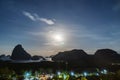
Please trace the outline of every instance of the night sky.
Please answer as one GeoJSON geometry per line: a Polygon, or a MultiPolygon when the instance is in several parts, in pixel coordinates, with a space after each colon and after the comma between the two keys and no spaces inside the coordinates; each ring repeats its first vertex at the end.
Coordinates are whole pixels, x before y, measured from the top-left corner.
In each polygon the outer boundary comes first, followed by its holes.
{"type": "Polygon", "coordinates": [[[5,55],[11,54],[12,51],[14,47],[18,44],[22,44],[25,50],[31,54],[32,55],[41,55],[45,56],[57,54],[57,52],[62,51],[74,49],[84,49],[87,53],[92,54],[98,49],[103,48],[109,48],[115,50],[119,52],[120,50],[120,1],[118,0],[0,0],[0,54],[7,54],[5,55]]]}

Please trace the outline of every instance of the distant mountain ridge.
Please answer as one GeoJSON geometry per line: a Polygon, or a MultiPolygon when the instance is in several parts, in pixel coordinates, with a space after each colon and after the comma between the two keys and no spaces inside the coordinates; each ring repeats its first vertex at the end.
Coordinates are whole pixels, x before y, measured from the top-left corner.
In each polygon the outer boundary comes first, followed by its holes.
{"type": "Polygon", "coordinates": [[[74,50],[68,51],[60,52],[54,56],[52,57],[53,61],[61,61],[68,62],[68,63],[73,65],[74,67],[74,65],[83,66],[104,66],[111,65],[113,63],[120,63],[120,54],[119,54],[115,51],[111,49],[100,49],[96,51],[94,55],[89,55],[85,52],[82,50],[74,50]]]}
{"type": "MultiPolygon", "coordinates": [[[[91,66],[106,66],[110,65],[114,63],[120,63],[120,54],[119,54],[115,51],[111,49],[100,49],[95,52],[95,54],[91,55],[86,53],[84,50],[80,49],[75,49],[68,51],[60,52],[57,54],[53,56],[48,57],[53,59],[52,60],[52,61],[57,62],[66,62],[70,65],[69,66],[77,67],[86,66],[86,67],[91,66]]],[[[32,56],[28,53],[26,52],[22,46],[23,45],[17,44],[19,45],[15,46],[15,48],[14,48],[11,56],[7,56],[3,55],[0,56],[0,60],[8,60],[19,61],[23,61],[30,62],[27,60],[33,61],[31,62],[35,62],[35,60],[38,61],[47,61],[45,57],[36,55],[32,56]],[[10,57],[10,60],[9,58],[10,57]]]]}
{"type": "Polygon", "coordinates": [[[71,59],[75,60],[81,57],[82,56],[87,56],[88,54],[82,50],[73,49],[75,50],[68,51],[60,52],[52,58],[54,59],[52,60],[62,59],[66,59],[67,60],[71,59]],[[73,55],[73,53],[74,53],[74,54],[73,55]]]}
{"type": "Polygon", "coordinates": [[[97,63],[102,64],[100,65],[105,65],[106,63],[109,64],[116,63],[120,63],[120,53],[119,55],[116,51],[109,49],[100,49],[96,51],[94,55],[97,63]]]}

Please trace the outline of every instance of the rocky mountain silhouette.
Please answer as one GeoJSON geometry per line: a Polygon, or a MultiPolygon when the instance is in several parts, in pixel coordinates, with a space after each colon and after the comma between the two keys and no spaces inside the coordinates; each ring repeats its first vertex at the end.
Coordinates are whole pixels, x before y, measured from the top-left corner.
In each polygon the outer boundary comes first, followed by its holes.
{"type": "Polygon", "coordinates": [[[96,51],[94,56],[95,56],[96,61],[100,64],[103,65],[107,64],[116,63],[120,62],[120,54],[119,54],[115,51],[111,49],[100,49],[96,51]]]}
{"type": "Polygon", "coordinates": [[[75,50],[68,51],[60,52],[56,55],[52,57],[53,60],[58,61],[63,61],[61,60],[65,61],[70,62],[68,61],[75,60],[82,59],[83,57],[88,56],[87,53],[82,50],[73,49],[75,50]]]}
{"type": "Polygon", "coordinates": [[[96,51],[95,54],[95,55],[100,56],[112,56],[113,57],[115,55],[119,55],[117,52],[111,49],[100,49],[96,51]]]}
{"type": "Polygon", "coordinates": [[[31,59],[31,55],[24,50],[22,46],[22,45],[19,44],[16,46],[15,47],[13,50],[11,57],[12,60],[27,60],[31,59]]]}
{"type": "Polygon", "coordinates": [[[74,65],[74,68],[76,66],[80,66],[78,65],[83,64],[82,67],[83,65],[86,66],[86,61],[89,55],[83,50],[81,48],[80,50],[74,49],[75,50],[68,51],[60,52],[54,56],[52,58],[53,61],[62,62],[66,62],[70,64],[69,66],[73,65],[72,66],[74,65]]]}
{"type": "Polygon", "coordinates": [[[71,65],[75,67],[76,65],[79,66],[104,66],[111,65],[113,63],[120,63],[120,53],[119,55],[116,51],[109,49],[99,49],[101,50],[97,50],[94,55],[89,55],[85,52],[82,50],[74,50],[62,52],[60,52],[54,56],[52,58],[53,61],[62,61],[67,62],[71,65]]]}

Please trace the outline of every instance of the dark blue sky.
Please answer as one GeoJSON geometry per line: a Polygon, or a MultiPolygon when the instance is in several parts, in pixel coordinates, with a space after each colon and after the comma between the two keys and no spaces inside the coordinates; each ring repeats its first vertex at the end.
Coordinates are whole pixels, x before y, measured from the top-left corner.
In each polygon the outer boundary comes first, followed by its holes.
{"type": "Polygon", "coordinates": [[[83,49],[87,52],[91,54],[95,52],[97,49],[102,48],[110,48],[119,51],[120,43],[120,13],[120,1],[118,0],[0,0],[0,54],[11,54],[12,50],[16,44],[22,44],[25,49],[30,53],[33,55],[35,54],[42,55],[48,55],[55,54],[59,51],[69,50],[75,48],[79,49],[83,49]],[[57,35],[57,40],[56,38],[57,35]]]}

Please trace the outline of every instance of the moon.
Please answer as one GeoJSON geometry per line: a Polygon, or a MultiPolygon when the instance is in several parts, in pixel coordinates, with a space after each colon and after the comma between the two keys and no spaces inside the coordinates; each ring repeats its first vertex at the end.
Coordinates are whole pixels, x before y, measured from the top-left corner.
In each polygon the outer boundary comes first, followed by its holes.
{"type": "Polygon", "coordinates": [[[50,38],[52,39],[49,39],[53,45],[59,46],[57,45],[61,46],[59,45],[64,45],[65,41],[65,37],[64,37],[63,33],[57,32],[52,32],[52,33],[48,35],[52,36],[50,38]]]}
{"type": "Polygon", "coordinates": [[[56,42],[63,42],[64,40],[63,35],[61,34],[55,34],[54,33],[53,38],[56,42]]]}

